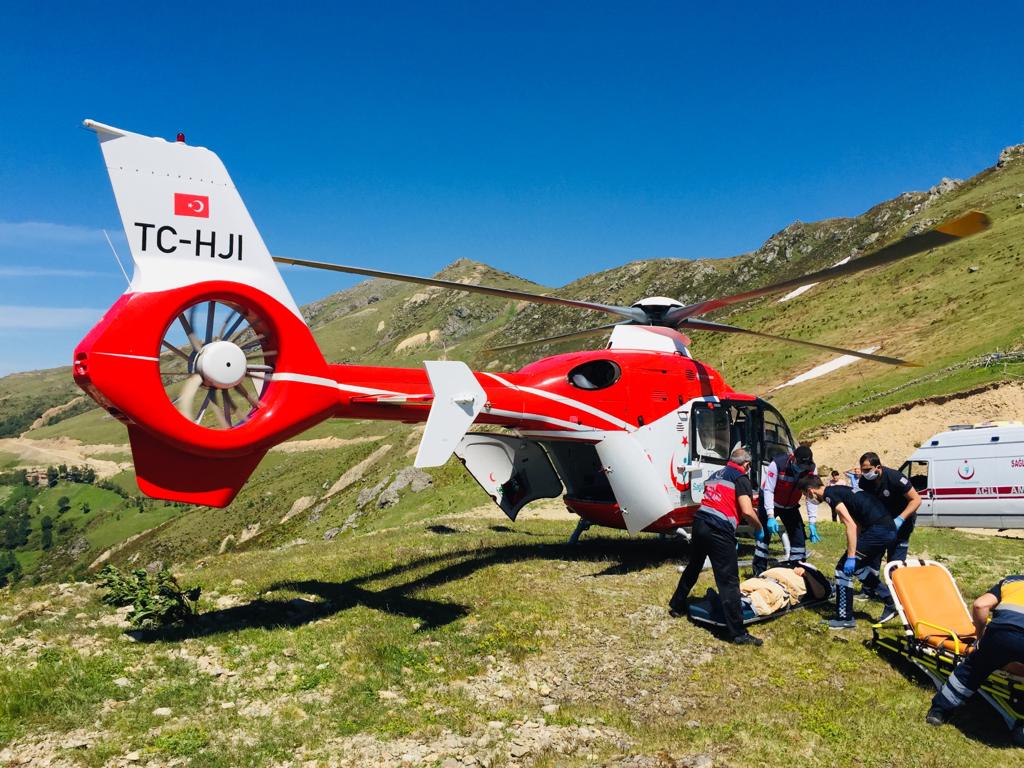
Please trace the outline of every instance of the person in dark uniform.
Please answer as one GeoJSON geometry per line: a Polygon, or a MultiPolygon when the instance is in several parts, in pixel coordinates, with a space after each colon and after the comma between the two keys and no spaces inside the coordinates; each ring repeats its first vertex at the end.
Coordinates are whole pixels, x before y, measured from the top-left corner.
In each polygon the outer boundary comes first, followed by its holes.
{"type": "Polygon", "coordinates": [[[921,497],[911,484],[908,478],[896,470],[882,466],[878,453],[866,452],[860,458],[861,473],[859,481],[860,490],[874,495],[888,511],[897,529],[897,540],[886,552],[887,561],[906,561],[909,547],[909,539],[915,527],[917,510],[921,504],[921,497]]]}
{"type": "Polygon", "coordinates": [[[764,535],[752,504],[753,488],[748,475],[752,459],[750,452],[742,447],[733,451],[726,466],[709,477],[705,484],[703,500],[693,520],[688,564],[684,570],[669,604],[673,616],[686,615],[687,599],[699,576],[706,558],[710,559],[715,580],[722,603],[728,637],[732,643],[760,646],[762,641],[748,633],[743,623],[737,552],[736,530],[742,516],[754,529],[756,538],[764,535]]]}
{"type": "MultiPolygon", "coordinates": [[[[1015,575],[1005,578],[974,601],[972,613],[977,639],[974,649],[955,669],[944,685],[933,698],[926,720],[929,724],[940,725],[947,722],[952,712],[976,692],[990,674],[1012,662],[1024,662],[1024,575],[1015,575]]],[[[1013,730],[1013,741],[1019,746],[1024,746],[1024,723],[1018,722],[1013,730]]]]}
{"type": "Polygon", "coordinates": [[[808,497],[818,502],[825,502],[835,511],[846,528],[847,547],[844,555],[839,558],[835,572],[836,582],[837,616],[828,622],[830,629],[847,629],[855,626],[852,614],[853,598],[852,577],[856,576],[864,587],[887,604],[881,620],[883,621],[895,611],[889,591],[879,578],[881,557],[896,539],[896,527],[884,506],[870,493],[855,493],[852,488],[840,485],[825,487],[818,475],[810,475],[800,480],[800,490],[808,497]]]}
{"type": "MultiPolygon", "coordinates": [[[[806,559],[806,532],[800,511],[801,493],[798,487],[800,478],[816,472],[812,451],[808,446],[799,446],[790,454],[781,454],[775,457],[765,470],[758,502],[758,514],[761,525],[766,531],[764,540],[756,543],[752,566],[755,577],[768,568],[769,546],[772,535],[779,535],[784,527],[790,542],[790,566],[806,559]]],[[[816,505],[808,501],[808,518],[812,544],[819,540],[816,525],[816,505]]]]}

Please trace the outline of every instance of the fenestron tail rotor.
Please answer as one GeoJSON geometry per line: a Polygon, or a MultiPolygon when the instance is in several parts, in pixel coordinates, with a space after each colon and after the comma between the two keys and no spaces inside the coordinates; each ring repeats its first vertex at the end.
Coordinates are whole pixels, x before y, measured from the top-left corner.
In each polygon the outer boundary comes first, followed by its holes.
{"type": "Polygon", "coordinates": [[[181,415],[195,424],[212,429],[232,429],[245,423],[259,408],[277,354],[268,324],[253,312],[229,301],[203,300],[183,309],[168,327],[161,342],[160,371],[165,390],[181,415]]]}

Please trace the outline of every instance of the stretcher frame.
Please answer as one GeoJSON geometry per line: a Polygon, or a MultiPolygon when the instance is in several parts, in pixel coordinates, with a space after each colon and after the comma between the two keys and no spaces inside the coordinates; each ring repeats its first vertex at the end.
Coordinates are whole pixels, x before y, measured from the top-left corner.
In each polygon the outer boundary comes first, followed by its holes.
{"type": "MultiPolygon", "coordinates": [[[[966,615],[971,615],[953,576],[945,566],[938,562],[916,558],[886,563],[883,574],[885,581],[890,590],[900,623],[896,623],[895,617],[888,622],[873,624],[872,646],[889,651],[905,659],[927,675],[937,689],[943,686],[958,664],[964,660],[970,652],[975,641],[974,636],[960,636],[953,630],[919,619],[915,628],[911,626],[897,590],[893,584],[891,574],[899,568],[933,566],[942,570],[953,584],[966,615]],[[927,641],[938,637],[953,642],[953,649],[933,645],[927,641]]],[[[1024,678],[1011,674],[1004,670],[996,670],[981,686],[977,694],[992,706],[1011,730],[1024,722],[1024,678]]]]}

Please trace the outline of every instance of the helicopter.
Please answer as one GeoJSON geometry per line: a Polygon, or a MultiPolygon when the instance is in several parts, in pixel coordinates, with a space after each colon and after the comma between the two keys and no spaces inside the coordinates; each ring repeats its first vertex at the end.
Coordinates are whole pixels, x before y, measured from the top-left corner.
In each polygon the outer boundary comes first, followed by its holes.
{"type": "Polygon", "coordinates": [[[331,417],[425,423],[414,466],[438,467],[454,455],[511,521],[532,500],[560,497],[582,523],[641,532],[674,533],[689,526],[702,498],[705,480],[724,465],[736,444],[753,452],[752,481],[777,454],[793,451],[796,443],[782,414],[762,398],[732,390],[717,370],[692,356],[686,331],[710,331],[749,335],[892,365],[914,365],[901,359],[770,334],[704,319],[707,313],[738,303],[886,265],[984,230],[990,220],[974,210],[850,261],[775,284],[687,304],[668,297],[650,297],[622,306],[270,254],[221,160],[210,149],[133,133],[86,119],[98,137],[134,263],[129,287],[74,350],[73,375],[78,386],[127,427],[139,488],[150,497],[216,507],[229,505],[270,448],[331,417]],[[492,349],[500,350],[611,333],[606,348],[545,357],[511,373],[472,371],[463,361],[428,361],[420,368],[328,364],[281,276],[276,263],[328,270],[603,313],[616,322],[492,349]]]}

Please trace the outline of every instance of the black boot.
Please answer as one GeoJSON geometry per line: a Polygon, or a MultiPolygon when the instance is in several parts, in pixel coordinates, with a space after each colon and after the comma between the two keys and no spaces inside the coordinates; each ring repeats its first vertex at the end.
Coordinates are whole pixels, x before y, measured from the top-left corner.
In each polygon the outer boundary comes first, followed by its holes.
{"type": "Polygon", "coordinates": [[[931,725],[938,726],[945,724],[948,719],[947,713],[943,710],[937,707],[932,707],[928,712],[925,719],[926,723],[931,725]]]}
{"type": "Polygon", "coordinates": [[[742,645],[750,645],[755,647],[759,647],[763,644],[762,640],[746,632],[745,634],[736,636],[730,640],[733,644],[742,645]]]}

